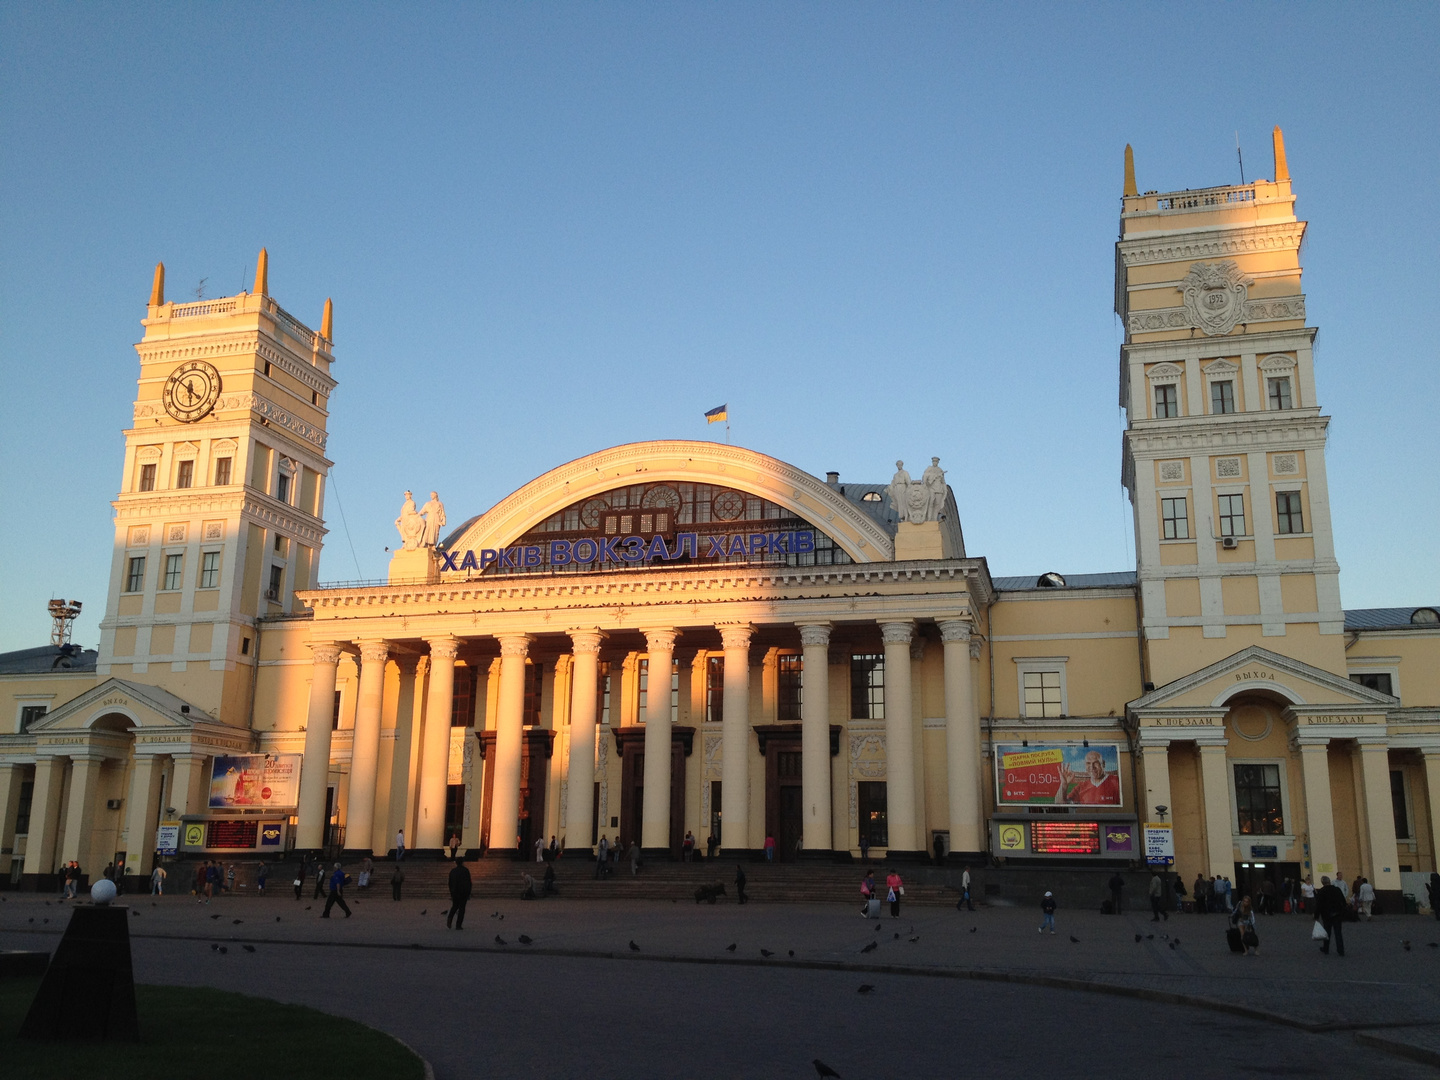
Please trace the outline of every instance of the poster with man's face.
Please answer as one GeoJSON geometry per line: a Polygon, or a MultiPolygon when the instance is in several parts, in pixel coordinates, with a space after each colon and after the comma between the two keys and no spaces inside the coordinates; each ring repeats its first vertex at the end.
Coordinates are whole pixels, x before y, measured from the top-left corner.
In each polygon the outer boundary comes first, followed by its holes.
{"type": "Polygon", "coordinates": [[[1118,744],[1064,745],[1038,745],[996,744],[995,749],[997,780],[997,805],[1065,805],[1119,807],[1123,805],[1118,744]]]}

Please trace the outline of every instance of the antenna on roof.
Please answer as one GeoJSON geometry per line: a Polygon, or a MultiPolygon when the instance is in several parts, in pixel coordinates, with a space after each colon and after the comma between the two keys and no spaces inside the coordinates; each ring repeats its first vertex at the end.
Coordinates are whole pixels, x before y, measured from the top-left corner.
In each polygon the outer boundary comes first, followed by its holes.
{"type": "Polygon", "coordinates": [[[1235,140],[1237,155],[1237,160],[1239,164],[1240,174],[1240,182],[1242,186],[1246,183],[1243,166],[1243,158],[1240,143],[1238,137],[1238,130],[1235,131],[1235,140]]]}

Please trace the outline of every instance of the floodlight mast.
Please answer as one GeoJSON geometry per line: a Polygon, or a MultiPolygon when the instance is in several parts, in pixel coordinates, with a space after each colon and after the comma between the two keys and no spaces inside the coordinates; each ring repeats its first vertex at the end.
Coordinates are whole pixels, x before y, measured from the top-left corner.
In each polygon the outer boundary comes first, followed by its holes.
{"type": "Polygon", "coordinates": [[[74,621],[82,609],[82,602],[53,599],[48,604],[49,613],[53,621],[51,643],[58,648],[64,648],[70,644],[74,621]]]}

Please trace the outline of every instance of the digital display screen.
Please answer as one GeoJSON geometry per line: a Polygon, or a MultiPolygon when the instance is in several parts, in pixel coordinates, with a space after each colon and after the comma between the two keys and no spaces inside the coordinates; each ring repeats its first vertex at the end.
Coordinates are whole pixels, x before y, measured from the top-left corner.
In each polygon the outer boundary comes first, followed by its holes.
{"type": "Polygon", "coordinates": [[[259,822],[254,820],[219,820],[207,822],[206,847],[213,849],[252,849],[256,847],[259,822]]]}
{"type": "Polygon", "coordinates": [[[1053,854],[1097,854],[1100,850],[1099,822],[1031,822],[1031,850],[1036,853],[1053,854]]]}

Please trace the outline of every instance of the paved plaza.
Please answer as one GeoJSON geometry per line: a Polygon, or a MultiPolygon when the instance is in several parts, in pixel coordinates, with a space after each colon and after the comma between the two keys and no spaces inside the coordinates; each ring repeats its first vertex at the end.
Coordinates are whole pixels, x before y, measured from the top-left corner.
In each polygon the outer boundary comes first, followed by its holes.
{"type": "MultiPolygon", "coordinates": [[[[869,923],[850,905],[748,905],[554,900],[471,903],[463,933],[445,930],[442,902],[358,895],[353,918],[318,919],[322,904],[287,893],[262,899],[222,897],[205,906],[188,897],[129,897],[137,979],[143,982],[214,986],[306,1004],[363,1021],[400,1037],[432,1062],[440,1080],[478,1076],[813,1077],[816,1057],[845,1077],[983,1075],[1150,1077],[1191,1072],[1432,1077],[1440,1057],[1440,922],[1413,915],[1346,925],[1347,957],[1319,956],[1304,916],[1262,918],[1260,957],[1230,955],[1220,916],[1176,916],[1157,926],[1145,915],[1060,911],[1056,936],[1037,935],[1038,911],[991,907],[972,913],[928,906],[869,923]]],[[[11,893],[0,907],[0,948],[52,948],[69,915],[59,901],[11,893]]]]}

